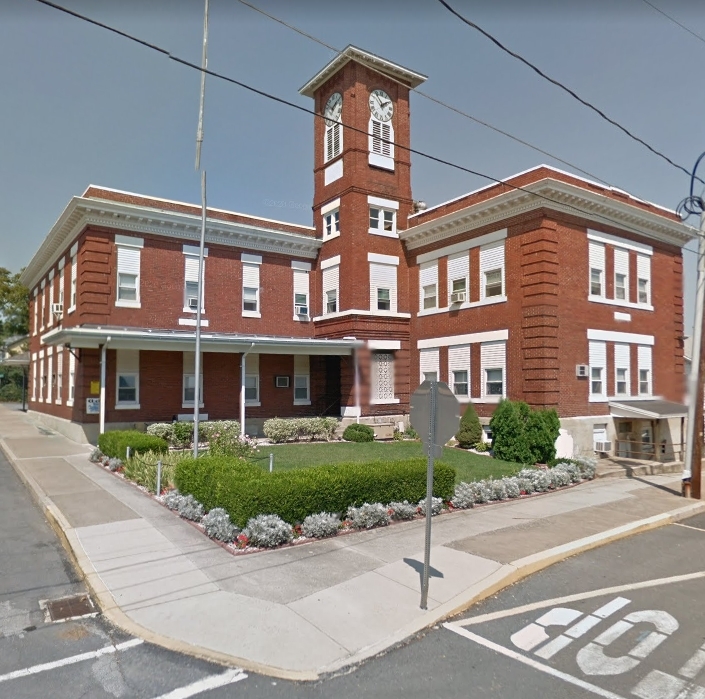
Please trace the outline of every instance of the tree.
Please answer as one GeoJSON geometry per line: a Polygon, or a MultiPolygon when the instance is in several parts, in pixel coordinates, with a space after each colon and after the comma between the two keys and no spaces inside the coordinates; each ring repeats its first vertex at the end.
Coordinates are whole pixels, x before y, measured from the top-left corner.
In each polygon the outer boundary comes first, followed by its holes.
{"type": "Polygon", "coordinates": [[[472,403],[469,403],[461,419],[459,430],[456,437],[460,447],[468,449],[474,447],[482,438],[482,428],[476,411],[472,403]]]}
{"type": "Polygon", "coordinates": [[[525,421],[531,413],[530,408],[524,403],[506,400],[502,400],[494,412],[490,422],[490,427],[493,436],[492,445],[494,456],[500,459],[517,463],[526,464],[534,463],[532,454],[527,441],[525,430],[525,421]]]}
{"type": "Polygon", "coordinates": [[[556,454],[555,443],[559,433],[560,422],[555,410],[534,410],[529,414],[525,424],[525,434],[528,446],[534,463],[547,463],[554,459],[556,454]]]}
{"type": "Polygon", "coordinates": [[[29,335],[29,290],[20,283],[20,273],[13,274],[8,269],[0,267],[0,341],[15,335],[29,335]]]}

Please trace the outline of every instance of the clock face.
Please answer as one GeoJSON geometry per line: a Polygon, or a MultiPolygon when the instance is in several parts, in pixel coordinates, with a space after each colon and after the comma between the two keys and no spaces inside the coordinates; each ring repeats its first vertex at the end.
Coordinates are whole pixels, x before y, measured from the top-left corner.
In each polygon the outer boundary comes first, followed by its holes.
{"type": "Polygon", "coordinates": [[[331,95],[326,104],[324,111],[324,116],[328,125],[331,126],[335,123],[340,121],[343,99],[340,93],[336,92],[331,95]]]}
{"type": "Polygon", "coordinates": [[[383,122],[389,121],[392,117],[394,108],[393,103],[391,99],[386,92],[380,89],[376,89],[370,94],[369,103],[370,110],[374,118],[383,122]]]}

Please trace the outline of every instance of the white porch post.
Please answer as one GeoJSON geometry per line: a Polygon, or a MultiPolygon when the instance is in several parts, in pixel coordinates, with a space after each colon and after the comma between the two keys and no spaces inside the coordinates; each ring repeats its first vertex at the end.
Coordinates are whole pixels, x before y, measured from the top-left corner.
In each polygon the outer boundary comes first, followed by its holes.
{"type": "Polygon", "coordinates": [[[99,424],[99,434],[103,434],[105,430],[106,398],[106,383],[107,361],[107,346],[111,338],[108,336],[105,343],[101,347],[100,378],[100,401],[99,424]]]}
{"type": "Polygon", "coordinates": [[[357,348],[353,348],[354,366],[354,391],[355,395],[356,417],[356,421],[359,425],[361,412],[360,405],[360,398],[359,375],[359,367],[358,352],[357,348]]]}
{"type": "Polygon", "coordinates": [[[255,344],[254,341],[248,350],[241,355],[241,375],[240,398],[240,413],[241,429],[240,431],[241,437],[245,437],[245,391],[246,369],[246,357],[252,350],[255,344]]]}

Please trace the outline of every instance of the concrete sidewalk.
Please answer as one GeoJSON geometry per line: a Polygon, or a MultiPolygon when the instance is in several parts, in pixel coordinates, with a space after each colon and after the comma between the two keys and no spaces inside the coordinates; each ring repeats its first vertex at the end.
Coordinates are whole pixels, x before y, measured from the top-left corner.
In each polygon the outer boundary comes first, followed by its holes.
{"type": "Polygon", "coordinates": [[[595,481],[550,494],[447,514],[434,520],[429,610],[420,610],[420,571],[423,560],[424,521],[416,521],[288,548],[235,557],[143,493],[88,461],[89,448],[35,426],[25,414],[0,406],[0,446],[64,536],[106,616],[130,633],[170,648],[287,679],[311,679],[358,662],[392,646],[445,617],[539,569],[578,552],[636,532],[646,530],[703,511],[705,503],[682,500],[678,475],[595,481]]]}

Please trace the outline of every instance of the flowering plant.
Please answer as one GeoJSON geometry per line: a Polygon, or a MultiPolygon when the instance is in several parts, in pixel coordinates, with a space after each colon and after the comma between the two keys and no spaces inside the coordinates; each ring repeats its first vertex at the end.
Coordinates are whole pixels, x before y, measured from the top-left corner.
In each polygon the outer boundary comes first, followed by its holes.
{"type": "Polygon", "coordinates": [[[243,549],[247,547],[249,543],[249,539],[247,535],[243,533],[241,533],[236,536],[235,544],[238,549],[243,549]]]}

